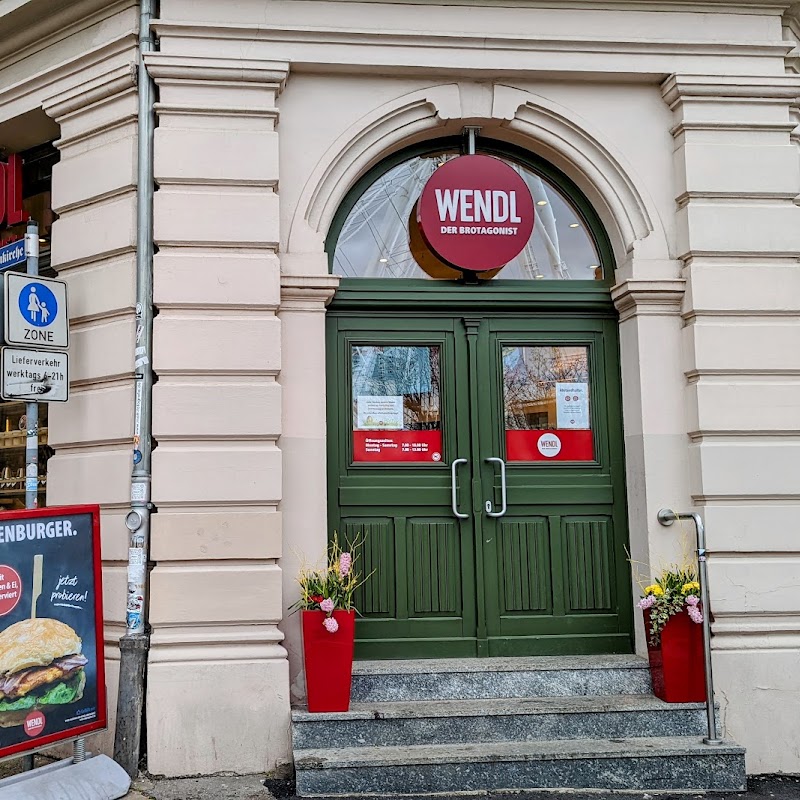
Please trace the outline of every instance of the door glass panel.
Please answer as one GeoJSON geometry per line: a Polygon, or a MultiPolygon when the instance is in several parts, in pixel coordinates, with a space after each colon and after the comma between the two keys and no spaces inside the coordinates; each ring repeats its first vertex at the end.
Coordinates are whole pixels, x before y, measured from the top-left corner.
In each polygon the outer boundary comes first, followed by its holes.
{"type": "Polygon", "coordinates": [[[353,462],[403,462],[436,463],[442,460],[442,426],[440,404],[440,348],[436,346],[401,346],[355,345],[351,349],[353,462]]]}
{"type": "Polygon", "coordinates": [[[506,461],[565,461],[576,462],[594,461],[594,441],[591,420],[588,348],[584,346],[504,346],[502,349],[506,461]]]}

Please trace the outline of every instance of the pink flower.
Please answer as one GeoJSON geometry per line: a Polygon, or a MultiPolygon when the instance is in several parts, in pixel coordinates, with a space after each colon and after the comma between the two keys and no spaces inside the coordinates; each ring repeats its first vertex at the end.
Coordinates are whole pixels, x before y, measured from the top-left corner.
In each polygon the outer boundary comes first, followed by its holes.
{"type": "Polygon", "coordinates": [[[340,557],[339,570],[341,575],[345,577],[349,574],[352,563],[352,555],[348,552],[343,552],[340,557]]]}
{"type": "Polygon", "coordinates": [[[320,607],[323,612],[327,613],[331,613],[334,609],[334,604],[333,599],[327,598],[320,603],[320,607]]]}
{"type": "Polygon", "coordinates": [[[331,617],[324,618],[323,624],[327,631],[332,634],[338,631],[339,625],[335,618],[331,617]]]}
{"type": "Polygon", "coordinates": [[[699,604],[700,601],[698,597],[693,595],[686,596],[686,601],[687,605],[695,607],[699,604]]]}
{"type": "Polygon", "coordinates": [[[700,625],[703,621],[703,616],[699,609],[695,606],[689,606],[687,610],[688,613],[693,622],[700,625]]]}
{"type": "Polygon", "coordinates": [[[656,599],[654,595],[648,595],[640,600],[638,603],[638,607],[641,609],[648,609],[652,607],[655,603],[656,599]]]}

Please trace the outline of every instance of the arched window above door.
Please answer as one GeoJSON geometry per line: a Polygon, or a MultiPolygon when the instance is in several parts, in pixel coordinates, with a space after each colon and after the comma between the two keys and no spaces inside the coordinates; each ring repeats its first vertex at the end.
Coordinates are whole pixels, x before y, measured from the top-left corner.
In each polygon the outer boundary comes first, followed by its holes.
{"type": "MultiPolygon", "coordinates": [[[[444,146],[415,153],[399,154],[380,165],[356,185],[343,205],[329,237],[329,246],[333,245],[331,272],[346,278],[376,278],[457,280],[462,274],[437,260],[426,247],[415,223],[416,203],[425,184],[436,169],[446,161],[459,156],[458,146],[444,146]]],[[[499,157],[519,173],[530,189],[536,206],[536,219],[532,235],[522,253],[500,270],[481,274],[483,279],[550,280],[603,280],[604,266],[596,233],[597,224],[590,222],[585,211],[588,204],[555,168],[537,169],[538,159],[523,157],[497,143],[477,148],[481,152],[499,157]]]]}

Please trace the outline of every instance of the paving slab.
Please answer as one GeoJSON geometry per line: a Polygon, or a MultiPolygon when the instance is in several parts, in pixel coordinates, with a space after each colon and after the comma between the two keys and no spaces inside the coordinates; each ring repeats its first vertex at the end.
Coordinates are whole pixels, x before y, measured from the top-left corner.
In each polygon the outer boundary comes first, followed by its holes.
{"type": "MultiPolygon", "coordinates": [[[[683,793],[613,792],[554,790],[539,792],[474,792],[467,795],[434,795],[429,800],[695,800],[700,797],[709,800],[800,800],[800,776],[773,775],[752,777],[748,780],[748,791],[714,794],[683,793]]],[[[271,793],[261,786],[262,776],[236,779],[220,777],[193,779],[140,780],[125,800],[216,800],[245,800],[258,799],[296,800],[291,781],[267,780],[271,793]]],[[[375,796],[361,795],[344,798],[337,796],[334,800],[421,800],[420,796],[398,795],[391,796],[385,795],[375,796]]]]}
{"type": "Polygon", "coordinates": [[[127,800],[191,800],[271,800],[272,796],[263,784],[264,777],[256,775],[248,776],[221,776],[169,779],[160,779],[142,778],[134,783],[134,793],[127,800]]]}

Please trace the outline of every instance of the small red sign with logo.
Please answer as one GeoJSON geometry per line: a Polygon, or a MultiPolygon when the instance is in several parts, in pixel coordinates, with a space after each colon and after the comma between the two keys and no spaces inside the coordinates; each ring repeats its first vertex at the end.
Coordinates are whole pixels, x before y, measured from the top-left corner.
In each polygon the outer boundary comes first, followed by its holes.
{"type": "Polygon", "coordinates": [[[368,431],[354,430],[353,435],[353,462],[408,462],[437,463],[442,460],[442,432],[433,430],[411,431],[386,431],[372,430],[368,431]]]}
{"type": "Polygon", "coordinates": [[[18,572],[10,566],[4,565],[0,565],[0,617],[11,613],[20,601],[22,590],[22,581],[18,572]]]}
{"type": "Polygon", "coordinates": [[[459,269],[480,272],[504,266],[522,252],[529,240],[534,227],[534,203],[528,186],[519,173],[500,159],[484,155],[467,155],[447,161],[435,171],[424,187],[418,203],[418,223],[427,245],[443,261],[459,269]]]}
{"type": "Polygon", "coordinates": [[[46,722],[44,714],[37,710],[28,714],[23,725],[25,734],[32,738],[38,736],[44,731],[46,722]]]}
{"type": "Polygon", "coordinates": [[[553,461],[594,461],[594,439],[592,430],[506,430],[506,456],[508,462],[553,461]]]}

